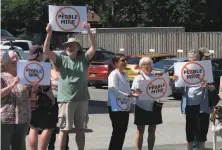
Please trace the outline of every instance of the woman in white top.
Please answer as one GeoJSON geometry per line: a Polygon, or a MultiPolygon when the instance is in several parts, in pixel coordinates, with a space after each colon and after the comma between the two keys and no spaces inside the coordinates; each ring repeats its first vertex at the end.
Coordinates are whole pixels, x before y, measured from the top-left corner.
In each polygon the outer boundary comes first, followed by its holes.
{"type": "Polygon", "coordinates": [[[113,110],[112,111],[111,104],[115,101],[116,104],[118,100],[127,100],[124,102],[126,102],[130,105],[130,97],[133,96],[138,96],[138,94],[136,93],[132,94],[131,91],[129,82],[127,74],[123,72],[124,68],[126,67],[127,63],[126,57],[122,54],[122,55],[115,56],[112,60],[113,63],[116,68],[115,70],[111,72],[108,78],[108,104],[109,114],[112,124],[113,130],[112,135],[109,146],[109,150],[122,150],[123,145],[125,137],[125,134],[127,130],[129,118],[129,110],[125,111],[113,110]],[[114,98],[111,97],[112,94],[114,98]]]}
{"type": "MultiPolygon", "coordinates": [[[[149,125],[148,132],[148,148],[149,150],[153,150],[154,145],[155,141],[155,135],[156,125],[162,123],[162,118],[161,111],[153,111],[152,106],[153,108],[153,100],[138,100],[138,98],[137,97],[135,108],[135,118],[134,122],[137,126],[136,145],[136,149],[138,150],[142,150],[143,136],[145,128],[145,125],[149,125]]],[[[139,92],[144,92],[140,90],[139,84],[138,84],[140,80],[150,80],[156,77],[156,76],[151,73],[152,69],[153,61],[149,58],[145,57],[140,60],[139,65],[141,70],[140,71],[140,75],[137,75],[134,79],[132,86],[132,90],[139,92]]]]}

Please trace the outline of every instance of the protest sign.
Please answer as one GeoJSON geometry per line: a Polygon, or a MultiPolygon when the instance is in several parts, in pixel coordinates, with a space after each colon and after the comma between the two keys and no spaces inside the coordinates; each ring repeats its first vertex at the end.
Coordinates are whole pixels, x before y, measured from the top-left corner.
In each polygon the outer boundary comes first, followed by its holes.
{"type": "Polygon", "coordinates": [[[83,25],[85,21],[86,23],[87,21],[87,10],[85,6],[55,6],[49,5],[49,23],[51,24],[52,28],[53,31],[68,32],[79,32],[86,31],[86,30],[83,25]]]}
{"type": "Polygon", "coordinates": [[[30,84],[34,81],[40,82],[39,83],[39,85],[50,85],[50,75],[51,67],[50,63],[38,62],[18,61],[20,62],[17,62],[17,74],[20,79],[20,83],[23,84],[30,84]]]}
{"type": "Polygon", "coordinates": [[[155,78],[151,80],[140,80],[139,82],[139,86],[142,91],[142,92],[139,97],[139,100],[157,100],[168,96],[172,94],[172,89],[169,84],[170,80],[169,79],[169,75],[170,74],[166,73],[161,76],[155,78]]]}
{"type": "Polygon", "coordinates": [[[175,82],[175,87],[193,86],[196,86],[201,84],[201,82],[213,83],[213,77],[211,61],[209,60],[204,60],[206,61],[202,61],[188,62],[176,63],[174,64],[174,68],[175,76],[177,76],[177,80],[175,82]]]}
{"type": "Polygon", "coordinates": [[[112,110],[113,111],[130,111],[131,103],[131,99],[127,97],[121,98],[117,98],[110,92],[108,92],[108,94],[112,110]]]}

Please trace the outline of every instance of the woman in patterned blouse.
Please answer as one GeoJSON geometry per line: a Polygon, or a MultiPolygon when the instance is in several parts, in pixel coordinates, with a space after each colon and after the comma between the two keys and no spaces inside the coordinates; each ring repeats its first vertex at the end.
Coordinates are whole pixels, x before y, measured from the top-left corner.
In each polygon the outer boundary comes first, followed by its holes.
{"type": "Polygon", "coordinates": [[[25,150],[25,140],[27,132],[29,128],[29,124],[31,115],[30,101],[29,100],[31,91],[35,91],[38,87],[38,84],[33,84],[32,89],[25,85],[19,84],[19,78],[17,77],[17,73],[16,69],[19,58],[16,52],[11,50],[4,53],[1,60],[1,88],[0,92],[1,100],[1,106],[0,110],[1,114],[1,150],[10,150],[10,146],[12,150],[25,150]]]}

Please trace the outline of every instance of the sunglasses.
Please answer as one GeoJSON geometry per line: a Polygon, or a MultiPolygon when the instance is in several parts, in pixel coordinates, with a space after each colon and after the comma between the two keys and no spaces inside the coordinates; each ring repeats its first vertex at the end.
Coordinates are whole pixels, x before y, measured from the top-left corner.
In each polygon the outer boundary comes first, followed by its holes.
{"type": "Polygon", "coordinates": [[[127,62],[127,59],[122,59],[118,61],[124,62],[127,62]]]}

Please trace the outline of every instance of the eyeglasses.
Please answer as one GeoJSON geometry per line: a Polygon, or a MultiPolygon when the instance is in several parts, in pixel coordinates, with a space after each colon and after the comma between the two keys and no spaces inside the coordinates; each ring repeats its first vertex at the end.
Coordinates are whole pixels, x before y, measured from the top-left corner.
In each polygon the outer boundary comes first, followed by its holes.
{"type": "Polygon", "coordinates": [[[122,62],[127,62],[127,59],[121,59],[123,60],[118,60],[122,62]]]}

